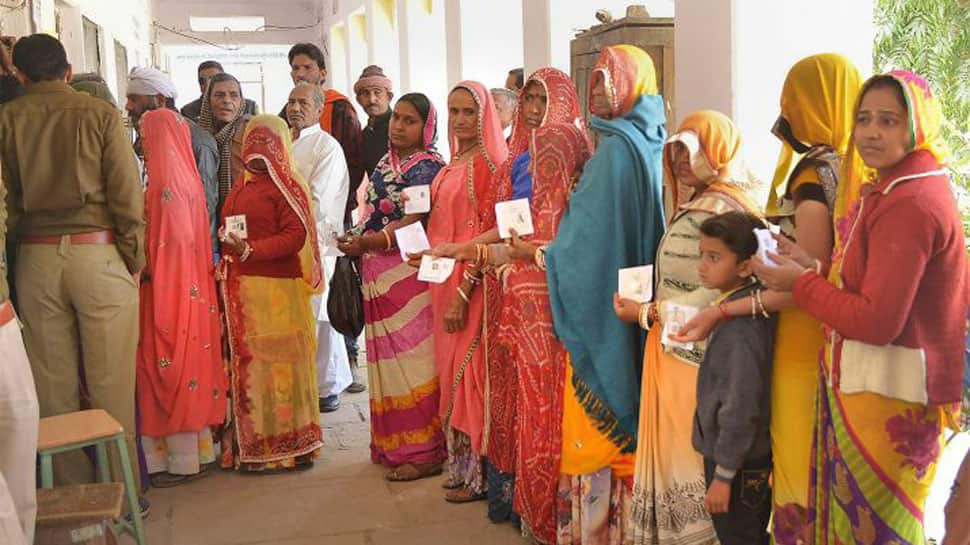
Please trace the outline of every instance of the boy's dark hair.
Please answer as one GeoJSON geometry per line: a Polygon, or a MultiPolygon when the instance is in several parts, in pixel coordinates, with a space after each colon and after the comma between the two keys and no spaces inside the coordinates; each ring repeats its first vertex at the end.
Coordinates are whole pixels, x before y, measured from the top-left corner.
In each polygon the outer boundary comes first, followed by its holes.
{"type": "Polygon", "coordinates": [[[296,55],[304,55],[314,60],[321,70],[325,70],[326,68],[324,55],[320,48],[311,43],[296,43],[290,50],[288,54],[288,61],[291,66],[296,55]]]}
{"type": "Polygon", "coordinates": [[[17,69],[33,82],[53,81],[62,80],[65,76],[69,68],[66,52],[61,42],[47,34],[34,34],[17,41],[12,54],[12,60],[17,69]]]}
{"type": "Polygon", "coordinates": [[[202,71],[213,68],[217,68],[224,73],[224,68],[218,61],[212,60],[208,60],[199,64],[197,71],[198,74],[201,74],[202,71]]]}
{"type": "Polygon", "coordinates": [[[753,229],[766,227],[760,218],[744,212],[732,211],[709,218],[701,224],[700,229],[702,235],[708,237],[717,239],[724,243],[729,249],[741,261],[751,258],[758,250],[758,243],[753,229]]]}

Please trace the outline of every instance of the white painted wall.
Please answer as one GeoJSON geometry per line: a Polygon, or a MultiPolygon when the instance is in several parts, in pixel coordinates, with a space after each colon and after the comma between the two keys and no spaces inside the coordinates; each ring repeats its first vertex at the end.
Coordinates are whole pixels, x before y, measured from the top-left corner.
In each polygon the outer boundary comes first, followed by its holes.
{"type": "MultiPolygon", "coordinates": [[[[291,44],[302,42],[322,43],[323,34],[319,0],[270,0],[266,1],[192,0],[153,0],[156,6],[154,16],[160,24],[195,37],[234,47],[244,47],[250,45],[279,44],[291,44]],[[191,32],[189,21],[190,16],[208,17],[229,16],[264,16],[267,24],[287,28],[278,30],[268,29],[258,32],[238,32],[234,33],[212,32],[191,32]]],[[[160,29],[159,40],[166,45],[194,45],[197,41],[160,29]]]]}
{"type": "Polygon", "coordinates": [[[250,45],[238,51],[234,51],[204,46],[178,45],[165,46],[162,50],[168,62],[161,68],[169,73],[178,91],[177,105],[180,107],[198,98],[200,93],[197,81],[197,65],[206,60],[215,60],[222,63],[227,72],[232,74],[244,82],[244,93],[245,97],[256,101],[261,113],[278,113],[285,104],[288,96],[293,87],[287,60],[288,45],[250,45]]]}
{"type": "Polygon", "coordinates": [[[872,56],[872,1],[815,0],[810,5],[798,0],[681,0],[677,6],[675,58],[677,110],[681,118],[694,110],[709,108],[721,111],[732,117],[745,137],[748,160],[753,171],[767,183],[772,175],[780,144],[769,132],[778,114],[781,88],[789,68],[798,60],[813,53],[839,52],[854,60],[865,76],[871,72],[872,56]]]}
{"type": "Polygon", "coordinates": [[[479,81],[488,88],[503,87],[509,70],[523,66],[523,45],[522,0],[490,0],[486,2],[478,0],[462,0],[461,5],[461,38],[462,42],[461,79],[479,81]]]}

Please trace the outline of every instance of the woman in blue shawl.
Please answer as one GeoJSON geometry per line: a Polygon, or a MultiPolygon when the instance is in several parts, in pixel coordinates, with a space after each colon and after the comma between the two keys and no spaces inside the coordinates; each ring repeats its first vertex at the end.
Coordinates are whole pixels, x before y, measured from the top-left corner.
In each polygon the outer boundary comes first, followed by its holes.
{"type": "Polygon", "coordinates": [[[622,543],[632,485],[638,416],[641,367],[644,342],[643,332],[618,320],[613,313],[612,296],[617,290],[618,269],[652,264],[664,229],[662,185],[662,151],[666,137],[664,99],[657,94],[656,72],[650,57],[638,47],[625,45],[605,47],[593,71],[590,97],[591,127],[599,133],[598,149],[587,163],[554,239],[536,258],[545,261],[555,332],[570,354],[563,404],[563,446],[558,506],[559,516],[558,543],[607,544],[622,543]]]}

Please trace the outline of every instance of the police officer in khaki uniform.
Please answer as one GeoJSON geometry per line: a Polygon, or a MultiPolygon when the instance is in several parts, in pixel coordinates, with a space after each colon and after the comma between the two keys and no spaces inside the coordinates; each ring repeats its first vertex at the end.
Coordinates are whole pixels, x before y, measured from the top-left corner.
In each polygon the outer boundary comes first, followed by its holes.
{"type": "MultiPolygon", "coordinates": [[[[2,174],[7,193],[8,237],[17,244],[16,283],[19,310],[24,326],[24,341],[36,384],[41,417],[79,410],[79,353],[93,407],[106,410],[123,425],[128,436],[129,452],[137,476],[137,458],[135,446],[135,360],[138,336],[138,275],[144,264],[144,199],[130,139],[118,110],[103,101],[75,91],[67,84],[72,74],[63,45],[50,35],[36,34],[16,42],[12,58],[27,94],[0,107],[0,162],[5,166],[2,174]]],[[[75,451],[55,458],[55,472],[59,483],[92,482],[93,466],[83,453],[75,451]]]]}

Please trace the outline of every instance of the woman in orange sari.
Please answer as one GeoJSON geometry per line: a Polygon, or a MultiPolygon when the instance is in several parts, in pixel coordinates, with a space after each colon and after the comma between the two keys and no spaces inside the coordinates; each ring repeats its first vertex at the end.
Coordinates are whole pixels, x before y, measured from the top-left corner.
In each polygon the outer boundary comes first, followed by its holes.
{"type": "MultiPolygon", "coordinates": [[[[482,286],[482,277],[479,268],[458,263],[449,280],[441,284],[432,284],[430,288],[434,321],[435,362],[438,369],[441,392],[440,412],[445,426],[448,451],[448,475],[446,500],[459,503],[484,499],[486,490],[482,461],[487,424],[485,401],[487,368],[484,327],[495,316],[486,316],[486,309],[495,309],[495,300],[487,304],[486,299],[494,295],[482,286]]],[[[507,156],[507,148],[492,97],[487,88],[477,82],[466,81],[458,84],[449,95],[449,139],[453,156],[449,164],[442,168],[432,183],[431,192],[432,207],[427,232],[432,248],[447,243],[459,243],[468,241],[485,231],[488,217],[494,214],[494,192],[491,187],[495,170],[507,156]]]]}
{"type": "Polygon", "coordinates": [[[279,470],[310,466],[322,445],[315,362],[315,325],[309,298],[322,289],[322,276],[308,186],[291,165],[289,128],[277,115],[261,115],[250,120],[243,139],[244,177],[233,185],[222,211],[223,260],[221,264],[222,290],[230,355],[230,420],[223,438],[223,467],[249,471],[279,470]],[[246,239],[225,231],[226,217],[244,216],[248,235],[246,239]]]}
{"type": "Polygon", "coordinates": [[[145,114],[140,124],[148,181],[146,196],[146,267],[142,274],[140,314],[141,330],[137,363],[137,386],[141,439],[152,484],[157,487],[173,486],[201,475],[204,466],[216,460],[210,427],[224,422],[227,379],[222,360],[217,292],[214,280],[205,196],[193,156],[188,123],[172,110],[162,109],[145,114]]]}
{"type": "MultiPolygon", "coordinates": [[[[780,224],[781,230],[823,263],[828,263],[833,244],[832,219],[834,201],[839,185],[840,171],[861,172],[863,165],[857,158],[847,157],[851,139],[852,109],[862,83],[859,72],[849,59],[841,55],[827,53],[807,57],[795,63],[787,75],[780,98],[781,113],[772,132],[782,141],[782,148],[766,209],[770,218],[780,224]]],[[[793,305],[791,294],[765,290],[754,297],[745,297],[718,307],[705,307],[689,325],[691,342],[706,338],[710,330],[725,314],[736,317],[750,315],[753,302],[767,311],[779,311],[771,385],[771,434],[773,449],[773,477],[772,488],[774,511],[771,530],[774,542],[779,545],[795,545],[806,538],[809,480],[819,355],[824,342],[820,324],[807,313],[793,305]]]]}
{"type": "Polygon", "coordinates": [[[625,321],[636,322],[649,331],[643,369],[633,506],[633,543],[709,545],[718,542],[709,516],[704,507],[705,486],[703,458],[692,448],[691,437],[695,406],[698,368],[704,356],[704,343],[695,343],[691,349],[669,348],[661,344],[665,303],[671,302],[702,308],[711,304],[721,293],[703,287],[698,276],[700,225],[706,218],[737,210],[760,216],[760,210],[747,194],[757,184],[743,164],[741,135],[729,118],[716,111],[700,111],[688,115],[666,144],[663,157],[665,174],[676,212],[658,248],[654,271],[655,281],[654,302],[641,305],[617,296],[616,313],[625,321]],[[692,194],[688,202],[678,203],[678,195],[692,194]]]}

